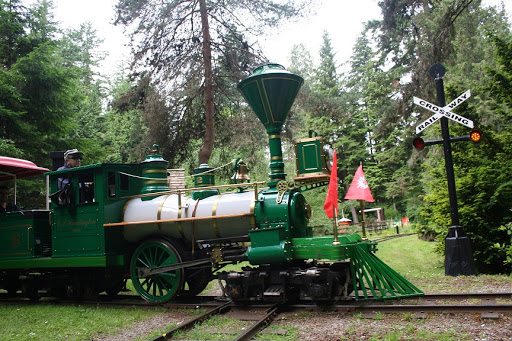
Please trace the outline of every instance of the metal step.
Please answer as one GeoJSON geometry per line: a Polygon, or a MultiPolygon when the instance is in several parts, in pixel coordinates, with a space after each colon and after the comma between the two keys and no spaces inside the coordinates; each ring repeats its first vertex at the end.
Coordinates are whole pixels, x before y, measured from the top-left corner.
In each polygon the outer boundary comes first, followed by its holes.
{"type": "Polygon", "coordinates": [[[275,285],[268,287],[264,293],[264,296],[272,296],[270,297],[282,296],[284,293],[284,289],[282,285],[275,285]]]}

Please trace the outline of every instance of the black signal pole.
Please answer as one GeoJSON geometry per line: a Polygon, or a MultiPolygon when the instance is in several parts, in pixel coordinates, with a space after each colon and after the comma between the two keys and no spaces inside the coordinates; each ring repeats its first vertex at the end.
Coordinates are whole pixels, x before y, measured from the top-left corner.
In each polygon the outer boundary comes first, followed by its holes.
{"type": "MultiPolygon", "coordinates": [[[[442,117],[441,122],[442,136],[446,169],[450,207],[451,223],[445,242],[445,275],[449,276],[470,275],[475,275],[476,273],[474,266],[473,257],[470,240],[464,232],[459,222],[457,201],[450,136],[447,117],[442,117]]],[[[435,64],[430,67],[429,72],[430,76],[435,79],[438,105],[442,108],[446,107],[444,91],[443,77],[446,71],[442,64],[435,64]]]]}

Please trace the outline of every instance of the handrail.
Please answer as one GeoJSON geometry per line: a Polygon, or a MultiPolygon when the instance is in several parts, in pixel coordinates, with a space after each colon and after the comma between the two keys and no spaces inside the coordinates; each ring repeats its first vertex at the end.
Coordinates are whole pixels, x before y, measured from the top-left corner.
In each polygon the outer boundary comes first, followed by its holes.
{"type": "Polygon", "coordinates": [[[233,214],[213,216],[194,217],[188,218],[179,218],[175,219],[157,220],[147,221],[131,222],[127,222],[111,223],[103,224],[104,227],[122,226],[129,225],[136,225],[156,223],[167,223],[188,221],[207,220],[227,218],[232,218],[248,216],[253,216],[255,213],[244,213],[240,214],[233,214]]]}
{"type": "Polygon", "coordinates": [[[181,194],[184,193],[198,191],[213,189],[225,189],[229,188],[250,187],[254,187],[255,196],[254,200],[257,201],[258,199],[258,185],[265,184],[267,183],[263,181],[258,182],[246,183],[211,186],[199,187],[186,189],[182,189],[166,191],[157,192],[127,196],[121,197],[118,199],[133,199],[147,197],[151,197],[165,195],[174,194],[178,194],[178,202],[180,208],[181,206],[181,194]]]}

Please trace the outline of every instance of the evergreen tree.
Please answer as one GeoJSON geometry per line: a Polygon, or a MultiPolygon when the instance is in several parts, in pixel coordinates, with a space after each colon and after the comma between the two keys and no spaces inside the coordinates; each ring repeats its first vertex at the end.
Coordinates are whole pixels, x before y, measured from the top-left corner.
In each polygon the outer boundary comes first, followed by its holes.
{"type": "Polygon", "coordinates": [[[330,98],[339,96],[339,90],[338,88],[339,84],[335,61],[335,54],[332,48],[331,41],[328,32],[325,30],[322,37],[323,41],[320,51],[320,64],[316,72],[314,87],[315,91],[330,98]]]}
{"type": "MultiPolygon", "coordinates": [[[[176,118],[183,110],[183,106],[195,104],[190,98],[200,99],[203,107],[204,116],[190,117],[197,121],[194,125],[201,128],[194,132],[205,137],[199,155],[199,163],[207,163],[212,152],[215,135],[214,117],[216,112],[213,101],[216,82],[213,71],[217,69],[220,57],[228,51],[231,55],[235,53],[245,58],[227,58],[238,63],[231,65],[231,70],[236,70],[235,76],[240,76],[254,61],[247,59],[260,53],[251,47],[244,36],[261,34],[265,26],[275,26],[283,19],[297,16],[302,5],[290,1],[284,4],[271,1],[245,1],[227,2],[217,1],[209,2],[207,7],[205,0],[193,1],[189,0],[171,1],[162,1],[146,0],[142,1],[120,0],[117,5],[117,16],[116,23],[134,28],[133,35],[135,58],[132,66],[134,70],[147,69],[153,82],[157,80],[162,88],[173,89],[172,100],[176,118]],[[237,40],[228,46],[223,44],[230,42],[226,37],[237,40]]],[[[188,108],[188,112],[195,111],[195,108],[188,108]]]]}
{"type": "Polygon", "coordinates": [[[64,60],[76,71],[79,78],[79,83],[75,89],[75,94],[81,99],[76,102],[73,110],[76,114],[73,127],[68,135],[63,136],[62,143],[67,150],[71,142],[80,145],[83,151],[87,153],[87,161],[93,163],[103,161],[109,151],[101,145],[105,138],[105,120],[103,107],[107,97],[106,83],[102,76],[97,72],[100,61],[105,57],[106,53],[99,50],[102,40],[97,38],[97,33],[90,23],[83,23],[78,30],[68,30],[65,37],[59,43],[64,60]]]}
{"type": "Polygon", "coordinates": [[[21,0],[0,0],[0,61],[3,69],[9,69],[14,64],[18,57],[22,52],[28,40],[25,33],[25,29],[27,25],[27,21],[28,13],[26,8],[21,4],[21,0]]]}
{"type": "Polygon", "coordinates": [[[77,75],[74,68],[66,66],[53,35],[56,30],[50,14],[51,2],[42,1],[29,11],[20,5],[18,1],[1,1],[0,14],[8,19],[3,27],[6,38],[3,42],[0,55],[3,65],[0,75],[1,82],[0,99],[0,135],[2,147],[6,147],[5,155],[28,158],[42,164],[49,164],[48,155],[50,150],[54,150],[60,139],[70,128],[74,112],[73,108],[77,100],[74,91],[77,84],[77,75]]]}

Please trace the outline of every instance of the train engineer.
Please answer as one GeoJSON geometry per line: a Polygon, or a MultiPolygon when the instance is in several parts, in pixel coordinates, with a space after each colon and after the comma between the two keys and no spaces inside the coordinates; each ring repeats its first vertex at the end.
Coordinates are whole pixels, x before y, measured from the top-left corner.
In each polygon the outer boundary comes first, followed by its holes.
{"type": "MultiPolygon", "coordinates": [[[[57,170],[62,170],[81,166],[81,162],[83,158],[84,153],[79,151],[76,149],[69,149],[71,150],[67,150],[64,154],[64,165],[58,168],[57,170]]],[[[58,181],[58,189],[62,189],[69,181],[69,179],[65,178],[59,178],[58,181]]]]}

